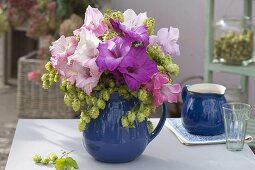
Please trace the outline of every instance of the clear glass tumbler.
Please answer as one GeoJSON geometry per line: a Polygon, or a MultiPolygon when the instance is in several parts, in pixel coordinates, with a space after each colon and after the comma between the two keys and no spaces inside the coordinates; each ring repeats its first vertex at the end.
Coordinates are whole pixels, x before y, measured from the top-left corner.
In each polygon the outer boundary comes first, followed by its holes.
{"type": "Polygon", "coordinates": [[[243,103],[226,103],[222,105],[224,118],[224,122],[226,139],[226,146],[228,150],[233,151],[239,151],[243,149],[243,147],[245,139],[246,132],[248,119],[250,118],[251,110],[251,106],[247,104],[243,103]]]}

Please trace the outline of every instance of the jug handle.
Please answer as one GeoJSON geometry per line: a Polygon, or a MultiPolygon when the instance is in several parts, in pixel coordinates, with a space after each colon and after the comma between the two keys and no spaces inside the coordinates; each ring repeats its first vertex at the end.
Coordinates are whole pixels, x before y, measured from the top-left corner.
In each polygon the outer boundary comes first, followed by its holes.
{"type": "Polygon", "coordinates": [[[188,89],[187,89],[189,85],[185,85],[182,89],[181,96],[182,94],[182,100],[184,104],[185,101],[188,93],[188,89]]]}
{"type": "Polygon", "coordinates": [[[152,133],[150,134],[148,143],[150,143],[159,133],[163,127],[165,123],[167,116],[167,108],[165,103],[163,103],[163,110],[162,115],[160,119],[158,124],[152,133]]]}

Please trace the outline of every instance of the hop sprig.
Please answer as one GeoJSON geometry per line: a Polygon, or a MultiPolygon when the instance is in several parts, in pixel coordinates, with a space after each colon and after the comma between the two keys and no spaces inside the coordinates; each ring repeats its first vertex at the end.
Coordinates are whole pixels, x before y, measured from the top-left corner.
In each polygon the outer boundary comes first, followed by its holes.
{"type": "Polygon", "coordinates": [[[148,30],[147,30],[149,35],[153,35],[154,34],[155,20],[154,18],[151,17],[147,18],[144,22],[144,23],[148,30]]]}
{"type": "Polygon", "coordinates": [[[60,78],[60,76],[56,69],[54,68],[53,67],[50,61],[48,62],[47,62],[45,66],[46,72],[42,75],[41,79],[43,88],[46,89],[47,89],[54,83],[59,82],[60,78]]]}
{"type": "Polygon", "coordinates": [[[71,157],[69,155],[72,151],[70,152],[63,152],[61,157],[59,157],[54,153],[50,153],[48,157],[42,158],[41,156],[37,154],[32,157],[33,161],[38,164],[40,163],[44,165],[53,164],[54,164],[56,170],[69,170],[78,169],[78,165],[76,161],[71,157]]]}
{"type": "Polygon", "coordinates": [[[160,72],[168,74],[175,76],[177,76],[179,73],[179,66],[177,64],[173,63],[172,57],[170,55],[166,55],[166,54],[162,52],[161,47],[159,45],[155,44],[155,45],[147,47],[147,51],[146,51],[148,56],[156,62],[158,69],[160,72]]]}

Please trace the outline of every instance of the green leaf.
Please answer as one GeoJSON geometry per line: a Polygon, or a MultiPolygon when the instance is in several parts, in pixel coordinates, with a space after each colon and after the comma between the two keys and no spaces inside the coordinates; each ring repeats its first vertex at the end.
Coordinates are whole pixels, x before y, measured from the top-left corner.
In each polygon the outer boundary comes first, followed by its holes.
{"type": "Polygon", "coordinates": [[[78,169],[78,165],[76,161],[72,158],[71,157],[67,157],[65,158],[69,165],[71,165],[73,168],[78,169]]]}
{"type": "Polygon", "coordinates": [[[56,170],[69,170],[78,169],[78,165],[77,163],[73,158],[69,157],[64,157],[66,158],[60,158],[56,160],[55,165],[56,170]]]}

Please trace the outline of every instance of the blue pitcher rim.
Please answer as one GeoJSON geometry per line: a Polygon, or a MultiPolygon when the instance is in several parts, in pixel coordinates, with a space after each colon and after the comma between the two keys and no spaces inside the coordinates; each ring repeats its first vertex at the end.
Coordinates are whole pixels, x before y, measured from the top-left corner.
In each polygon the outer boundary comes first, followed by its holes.
{"type": "Polygon", "coordinates": [[[226,87],[222,85],[218,84],[210,83],[199,83],[197,84],[189,85],[187,88],[187,89],[189,92],[205,94],[213,94],[224,95],[226,90],[226,87]]]}

